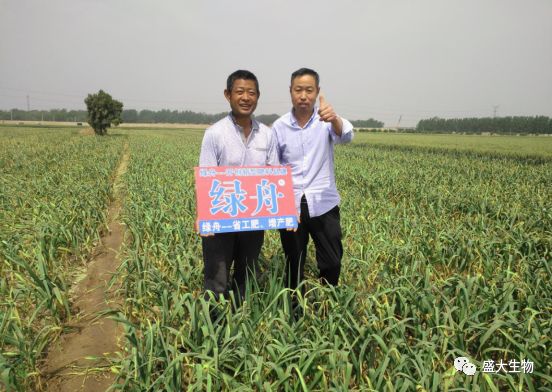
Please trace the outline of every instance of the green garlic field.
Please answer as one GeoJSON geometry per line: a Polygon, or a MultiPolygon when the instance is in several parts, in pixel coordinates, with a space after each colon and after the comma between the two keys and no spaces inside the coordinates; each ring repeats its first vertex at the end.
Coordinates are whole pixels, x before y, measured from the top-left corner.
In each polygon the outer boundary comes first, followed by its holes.
{"type": "Polygon", "coordinates": [[[195,208],[193,167],[197,165],[203,131],[186,129],[110,129],[107,137],[84,135],[75,127],[42,128],[0,126],[0,390],[41,390],[43,361],[49,346],[70,328],[73,316],[71,287],[84,271],[92,249],[106,229],[107,208],[113,199],[113,175],[125,147],[131,159],[123,179],[122,221],[126,224],[124,251],[114,281],[121,304],[111,315],[125,327],[120,355],[110,366],[93,370],[116,375],[113,390],[134,391],[226,390],[273,391],[552,391],[552,137],[380,134],[359,132],[352,144],[336,146],[336,178],[341,197],[344,256],[339,287],[319,286],[313,248],[307,260],[306,296],[300,298],[306,314],[293,321],[289,304],[290,294],[282,282],[284,260],[277,231],[266,233],[261,259],[261,279],[253,283],[245,305],[235,312],[228,302],[219,304],[223,319],[214,324],[202,295],[203,275],[200,237],[194,232],[195,208]],[[466,357],[478,367],[473,377],[455,370],[454,358],[466,357]],[[482,371],[491,362],[509,364],[498,371],[482,371]],[[533,364],[512,373],[511,360],[533,364]]]}

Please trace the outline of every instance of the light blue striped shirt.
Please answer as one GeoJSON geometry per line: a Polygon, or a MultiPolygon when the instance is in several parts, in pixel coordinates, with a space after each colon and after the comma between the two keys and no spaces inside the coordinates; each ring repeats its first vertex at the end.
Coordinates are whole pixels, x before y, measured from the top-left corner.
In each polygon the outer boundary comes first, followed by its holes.
{"type": "Polygon", "coordinates": [[[310,216],[315,217],[324,214],[340,203],[340,197],[335,184],[334,163],[334,144],[351,142],[353,135],[353,127],[350,122],[342,118],[343,124],[342,136],[338,136],[334,131],[331,124],[321,121],[316,107],[312,116],[303,128],[299,126],[292,112],[287,113],[281,117],[273,124],[272,128],[276,137],[278,153],[281,165],[291,165],[295,201],[295,205],[300,215],[300,199],[304,194],[307,201],[310,216]]]}
{"type": "Polygon", "coordinates": [[[266,126],[253,119],[252,122],[252,130],[249,136],[245,141],[242,139],[243,131],[242,127],[235,123],[231,114],[215,123],[206,130],[204,135],[200,153],[199,166],[254,166],[277,165],[279,164],[274,136],[271,130],[266,126]]]}

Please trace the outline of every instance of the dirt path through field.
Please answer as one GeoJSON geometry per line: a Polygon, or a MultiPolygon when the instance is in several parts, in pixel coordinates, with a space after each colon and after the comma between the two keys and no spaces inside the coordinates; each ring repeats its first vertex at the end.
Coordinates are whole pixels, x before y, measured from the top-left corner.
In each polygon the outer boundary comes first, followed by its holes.
{"type": "Polygon", "coordinates": [[[118,220],[122,206],[121,177],[126,170],[129,159],[128,145],[125,145],[122,157],[116,172],[114,183],[114,199],[108,210],[109,232],[101,238],[101,242],[93,252],[94,256],[87,269],[85,278],[75,285],[75,307],[80,311],[75,326],[75,332],[63,335],[55,345],[50,348],[43,371],[46,391],[65,392],[85,391],[104,392],[115,380],[115,376],[110,370],[111,359],[116,357],[119,346],[118,341],[122,336],[122,328],[114,321],[98,314],[104,311],[117,306],[117,300],[113,294],[114,289],[108,290],[109,282],[120,263],[119,255],[123,243],[125,227],[118,220]]]}

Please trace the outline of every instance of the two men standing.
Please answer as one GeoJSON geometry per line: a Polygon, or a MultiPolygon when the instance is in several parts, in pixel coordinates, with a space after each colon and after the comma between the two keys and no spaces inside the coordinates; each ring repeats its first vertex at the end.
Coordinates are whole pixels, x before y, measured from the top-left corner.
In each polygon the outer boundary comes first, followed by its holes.
{"type": "MultiPolygon", "coordinates": [[[[275,122],[272,131],[252,118],[259,96],[258,82],[255,76],[247,71],[237,71],[229,76],[224,94],[231,107],[231,114],[206,130],[200,154],[200,166],[239,166],[290,165],[292,174],[295,202],[300,221],[297,231],[280,230],[280,234],[287,265],[286,286],[295,289],[304,277],[304,267],[309,234],[315,243],[317,264],[320,271],[320,278],[327,283],[337,285],[341,268],[342,249],[339,204],[340,199],[335,185],[333,144],[349,142],[353,136],[351,123],[339,117],[321,94],[319,107],[315,107],[320,91],[318,74],[311,69],[301,68],[292,74],[290,91],[293,109],[275,122]]],[[[246,280],[255,269],[264,237],[264,231],[246,232],[217,234],[202,238],[205,282],[204,289],[219,295],[228,295],[228,280],[231,266],[234,261],[234,273],[232,288],[243,298],[246,280]]]]}

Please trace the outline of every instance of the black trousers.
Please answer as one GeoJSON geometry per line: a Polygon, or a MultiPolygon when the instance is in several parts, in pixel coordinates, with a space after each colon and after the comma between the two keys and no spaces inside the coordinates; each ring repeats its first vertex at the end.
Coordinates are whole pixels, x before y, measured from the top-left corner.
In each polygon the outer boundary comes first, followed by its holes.
{"type": "Polygon", "coordinates": [[[296,232],[284,230],[280,230],[280,236],[286,259],[286,286],[295,289],[304,278],[304,268],[309,238],[311,236],[315,244],[316,258],[320,279],[325,283],[337,286],[341,269],[341,261],[343,253],[339,206],[335,207],[321,216],[311,218],[309,214],[306,200],[304,196],[301,201],[300,223],[296,232]]]}
{"type": "Polygon", "coordinates": [[[264,231],[250,231],[246,232],[222,233],[207,237],[202,237],[202,242],[204,266],[204,288],[206,291],[206,299],[208,295],[207,291],[213,291],[217,298],[222,294],[226,298],[228,298],[230,289],[234,290],[234,295],[239,305],[245,296],[246,281],[252,274],[256,274],[257,268],[257,262],[264,239],[264,231]],[[229,281],[232,264],[234,262],[234,273],[231,282],[229,281]]]}

